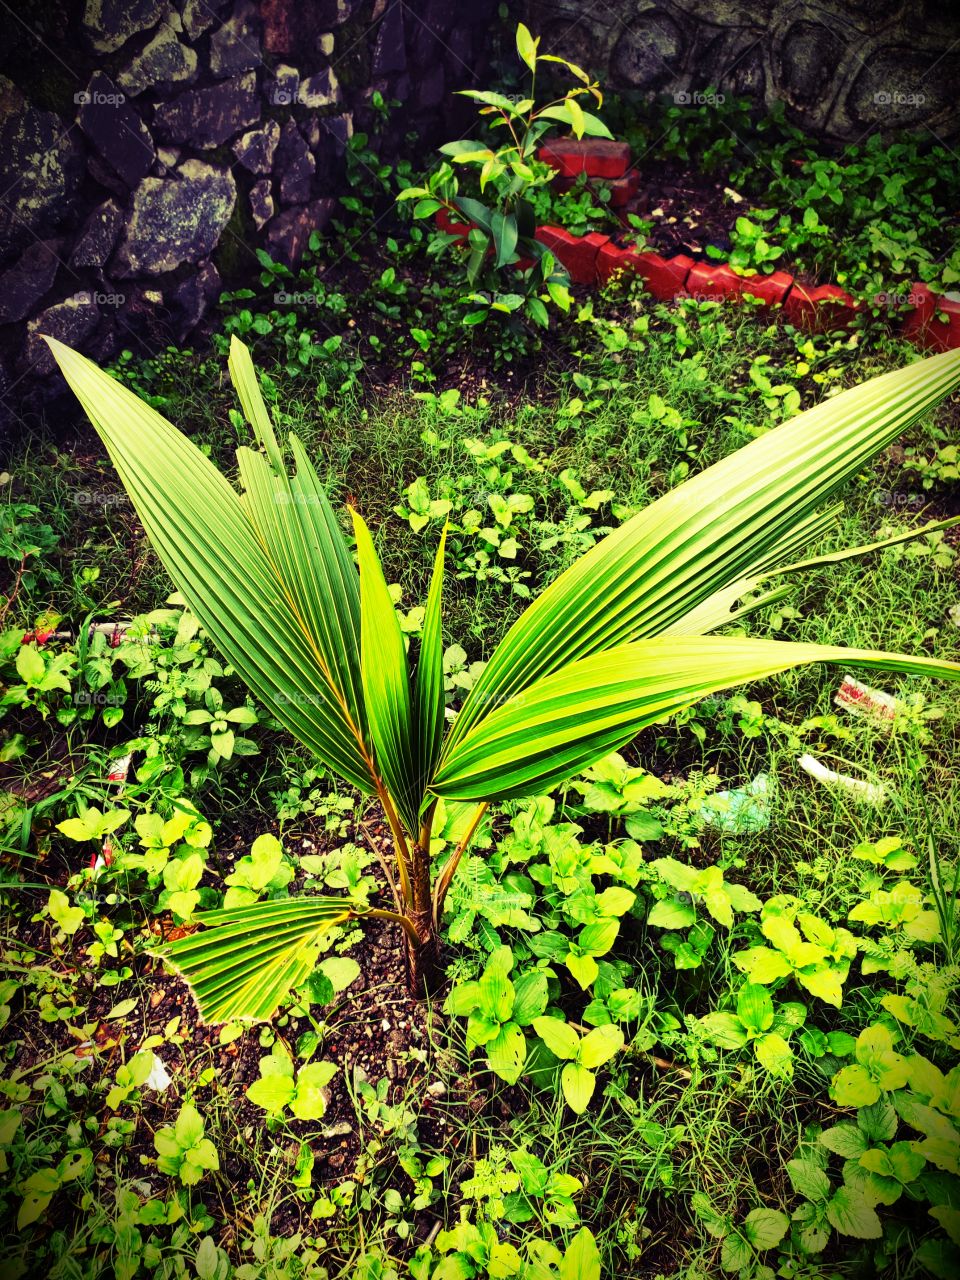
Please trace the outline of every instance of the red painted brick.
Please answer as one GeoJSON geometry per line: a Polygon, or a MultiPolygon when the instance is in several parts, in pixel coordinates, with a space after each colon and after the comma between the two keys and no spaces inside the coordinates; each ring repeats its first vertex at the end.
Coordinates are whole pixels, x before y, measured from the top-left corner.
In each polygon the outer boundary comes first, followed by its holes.
{"type": "Polygon", "coordinates": [[[683,290],[689,272],[693,265],[693,260],[686,255],[678,255],[668,260],[655,253],[628,248],[622,248],[609,244],[600,249],[597,259],[597,275],[602,285],[618,272],[631,272],[642,277],[649,292],[660,300],[670,300],[683,290]]]}
{"type": "Polygon", "coordinates": [[[695,264],[688,255],[680,254],[668,259],[651,251],[634,252],[636,263],[635,269],[644,279],[648,290],[653,296],[661,300],[670,300],[683,291],[690,271],[695,264]]]}
{"type": "Polygon", "coordinates": [[[918,282],[912,286],[910,296],[916,303],[905,319],[902,330],[904,335],[922,349],[941,351],[960,347],[960,300],[936,294],[924,283],[918,282]],[[939,319],[941,313],[947,319],[939,319]]]}
{"type": "Polygon", "coordinates": [[[468,235],[471,229],[471,224],[454,221],[447,210],[441,207],[435,214],[435,223],[441,231],[464,238],[468,235]]]}
{"type": "Polygon", "coordinates": [[[922,349],[927,345],[927,331],[936,314],[937,297],[925,282],[914,282],[910,292],[912,306],[903,319],[902,333],[922,349]]]}
{"type": "Polygon", "coordinates": [[[787,319],[798,328],[812,332],[823,332],[848,326],[859,309],[858,305],[850,295],[834,284],[809,287],[794,284],[784,304],[784,313],[787,319]]]}
{"type": "Polygon", "coordinates": [[[936,350],[944,350],[960,348],[960,299],[940,295],[937,305],[937,310],[946,316],[946,320],[935,319],[930,326],[928,333],[931,339],[931,347],[936,350]]]}
{"type": "Polygon", "coordinates": [[[740,298],[743,286],[743,277],[737,275],[727,263],[712,264],[704,262],[698,262],[693,266],[688,275],[685,286],[686,292],[701,301],[721,301],[740,298]]]}
{"type": "Polygon", "coordinates": [[[640,175],[634,171],[629,173],[624,177],[610,181],[610,198],[609,207],[615,209],[623,208],[633,199],[640,185],[640,175]]]}
{"type": "Polygon", "coordinates": [[[743,278],[742,294],[755,297],[766,305],[774,305],[783,304],[788,293],[794,282],[793,277],[789,274],[779,270],[767,275],[759,275],[743,278]]]}
{"type": "Polygon", "coordinates": [[[609,237],[594,232],[578,237],[563,228],[546,225],[537,228],[536,238],[548,248],[566,269],[574,283],[588,285],[597,283],[597,256],[601,248],[609,243],[609,237]]]}
{"type": "Polygon", "coordinates": [[[591,177],[607,179],[616,179],[625,176],[630,163],[630,149],[628,143],[598,138],[586,138],[579,140],[571,137],[554,139],[540,147],[537,154],[539,159],[557,170],[563,177],[572,178],[584,173],[591,177]]]}
{"type": "Polygon", "coordinates": [[[609,242],[598,251],[596,263],[596,272],[599,285],[604,286],[616,273],[627,270],[636,270],[626,260],[633,257],[633,251],[609,242]]]}

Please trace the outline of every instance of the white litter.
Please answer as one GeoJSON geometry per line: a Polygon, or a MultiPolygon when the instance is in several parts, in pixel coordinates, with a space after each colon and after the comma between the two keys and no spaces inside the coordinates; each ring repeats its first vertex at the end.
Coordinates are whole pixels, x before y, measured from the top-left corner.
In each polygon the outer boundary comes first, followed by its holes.
{"type": "Polygon", "coordinates": [[[157,1055],[153,1054],[152,1066],[149,1074],[144,1082],[144,1087],[158,1091],[164,1091],[171,1085],[172,1079],[163,1062],[157,1055]]]}
{"type": "Polygon", "coordinates": [[[798,764],[811,776],[826,785],[834,786],[844,790],[860,799],[865,803],[874,807],[881,807],[886,802],[886,791],[882,785],[840,774],[828,768],[809,753],[798,756],[798,764]]]}

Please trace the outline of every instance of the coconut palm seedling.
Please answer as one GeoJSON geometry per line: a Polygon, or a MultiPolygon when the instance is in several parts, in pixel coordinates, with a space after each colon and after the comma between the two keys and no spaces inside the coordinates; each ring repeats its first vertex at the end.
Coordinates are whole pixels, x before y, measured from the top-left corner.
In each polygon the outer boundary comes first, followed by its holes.
{"type": "Polygon", "coordinates": [[[445,734],[441,620],[443,538],[437,551],[418,653],[408,655],[368,526],[351,510],[358,566],[313,465],[295,435],[288,437],[292,474],[271,423],[247,348],[234,337],[229,363],[231,377],[260,447],[238,449],[240,494],[192,442],[119,383],[61,343],[48,339],[58,363],[108,449],[148,535],[175,583],[222,653],[272,714],[331,770],[382,805],[395,847],[394,902],[389,910],[340,897],[312,896],[242,904],[198,914],[200,929],[169,944],[164,954],[190,984],[204,1020],[269,1019],[287,994],[313,971],[324,929],[359,915],[393,921],[405,931],[410,991],[422,995],[436,979],[440,922],[451,881],[488,804],[547,791],[633,739],[639,730],[711,693],[810,663],[831,663],[960,678],[960,663],[872,651],[709,634],[784,592],[784,578],[807,567],[863,553],[872,546],[799,561],[802,548],[833,526],[839,508],[821,510],[822,501],[960,382],[960,351],[927,358],[846,391],[770,431],[657,500],[605,538],[544,590],[503,638],[445,734]],[[441,867],[430,863],[431,832],[438,799],[471,807],[460,843],[441,867]]]}

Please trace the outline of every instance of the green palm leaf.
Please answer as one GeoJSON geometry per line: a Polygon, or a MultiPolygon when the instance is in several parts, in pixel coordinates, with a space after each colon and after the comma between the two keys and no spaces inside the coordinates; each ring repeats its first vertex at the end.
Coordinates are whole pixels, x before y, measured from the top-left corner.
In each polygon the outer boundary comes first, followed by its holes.
{"type": "Polygon", "coordinates": [[[187,935],[163,947],[160,954],[176,968],[190,986],[204,1022],[220,1022],[232,1019],[268,1020],[289,990],[307,980],[316,963],[324,931],[365,911],[342,898],[317,896],[262,902],[249,906],[200,913],[195,920],[206,927],[201,932],[187,935]]]}
{"type": "Polygon", "coordinates": [[[640,641],[582,659],[537,681],[482,719],[445,756],[432,783],[433,792],[447,799],[499,801],[547,791],[607,753],[626,745],[642,728],[680,710],[715,691],[815,662],[874,667],[960,679],[960,663],[839,647],[731,637],[676,637],[640,641]]]}
{"type": "Polygon", "coordinates": [[[798,554],[797,528],[808,537],[823,526],[814,508],[960,382],[960,351],[951,351],[882,375],[826,401],[773,430],[664,495],[595,546],[560,577],[524,612],[498,647],[461,709],[446,746],[447,753],[493,708],[542,677],[575,661],[630,641],[667,632],[714,594],[771,567],[771,554],[798,554]]]}
{"type": "MultiPolygon", "coordinates": [[[[293,572],[290,560],[273,560],[269,554],[285,504],[270,501],[264,471],[248,461],[247,475],[257,492],[242,500],[216,468],[193,443],[135,395],[82,356],[55,340],[47,339],[58,364],[104,442],[149,537],[168,572],[221,652],[282,724],[316,753],[321,761],[366,793],[373,789],[369,766],[343,694],[330,680],[330,667],[282,571],[293,572]]],[[[316,496],[310,476],[300,476],[297,492],[316,496]]],[[[319,511],[317,505],[286,504],[297,511],[319,511]]]]}
{"type": "Polygon", "coordinates": [[[237,452],[248,512],[263,546],[291,604],[317,653],[330,687],[343,705],[346,720],[360,742],[367,741],[360,663],[360,605],[358,576],[347,544],[325,492],[297,436],[289,436],[295,467],[292,477],[288,475],[247,347],[233,336],[228,369],[246,415],[267,457],[242,447],[237,452]]]}
{"type": "Polygon", "coordinates": [[[445,708],[443,668],[442,611],[442,593],[447,529],[445,525],[436,555],[433,574],[427,600],[414,691],[414,720],[416,736],[417,766],[422,796],[433,775],[442,746],[445,708]]]}
{"type": "Polygon", "coordinates": [[[353,510],[352,515],[355,530],[360,570],[361,598],[362,673],[365,702],[375,749],[376,766],[396,804],[407,831],[416,838],[419,810],[423,793],[416,765],[414,746],[413,710],[408,666],[403,637],[392,600],[366,522],[353,510]]]}

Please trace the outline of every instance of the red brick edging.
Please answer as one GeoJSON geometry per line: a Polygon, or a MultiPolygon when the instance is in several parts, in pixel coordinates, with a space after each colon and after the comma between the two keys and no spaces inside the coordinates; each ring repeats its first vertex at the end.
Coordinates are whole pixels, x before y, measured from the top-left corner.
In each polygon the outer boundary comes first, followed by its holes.
{"type": "MultiPolygon", "coordinates": [[[[649,293],[662,302],[677,297],[692,297],[704,301],[735,301],[770,307],[780,306],[787,321],[806,332],[823,332],[848,326],[863,306],[837,285],[804,286],[788,273],[778,270],[769,275],[739,276],[727,263],[697,262],[683,253],[666,259],[655,252],[618,246],[607,236],[594,231],[578,237],[560,226],[544,225],[537,228],[536,239],[548,247],[576,284],[603,287],[613,276],[627,272],[641,276],[649,293]]],[[[623,204],[639,178],[628,171],[630,156],[628,144],[600,139],[570,139],[555,139],[539,149],[537,157],[558,170],[558,183],[570,184],[581,172],[612,184],[616,198],[611,204],[623,204]]],[[[915,281],[906,297],[910,308],[901,319],[901,333],[921,349],[941,351],[960,347],[960,301],[934,294],[925,283],[915,281]]],[[[469,234],[470,224],[453,221],[444,208],[436,212],[437,225],[445,232],[463,238],[469,234]]]]}

